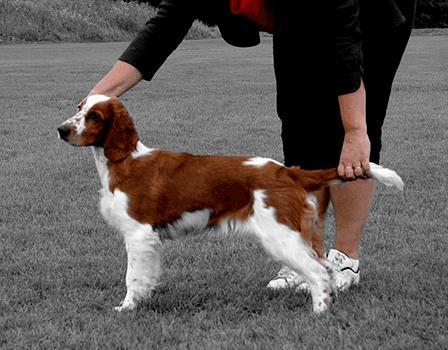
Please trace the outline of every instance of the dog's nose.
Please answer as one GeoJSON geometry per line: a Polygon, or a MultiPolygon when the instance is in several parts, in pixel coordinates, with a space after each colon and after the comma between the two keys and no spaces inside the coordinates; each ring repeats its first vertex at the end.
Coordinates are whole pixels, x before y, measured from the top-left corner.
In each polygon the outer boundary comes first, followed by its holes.
{"type": "Polygon", "coordinates": [[[57,128],[59,135],[59,136],[61,139],[66,140],[70,132],[70,129],[65,126],[61,126],[57,128]]]}

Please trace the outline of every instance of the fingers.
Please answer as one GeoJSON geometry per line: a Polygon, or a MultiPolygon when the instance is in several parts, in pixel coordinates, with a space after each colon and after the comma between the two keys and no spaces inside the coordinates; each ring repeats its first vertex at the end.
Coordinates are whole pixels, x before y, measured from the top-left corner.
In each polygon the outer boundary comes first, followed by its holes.
{"type": "Polygon", "coordinates": [[[364,161],[355,165],[348,165],[341,162],[338,167],[338,175],[343,178],[347,181],[355,180],[359,178],[365,179],[371,177],[370,165],[369,161],[364,161]]]}
{"type": "Polygon", "coordinates": [[[356,177],[354,172],[354,168],[351,166],[345,166],[345,175],[346,179],[350,180],[354,180],[356,177]]]}
{"type": "Polygon", "coordinates": [[[354,175],[359,178],[360,177],[364,177],[364,174],[363,169],[361,165],[361,164],[354,166],[354,175]]]}
{"type": "Polygon", "coordinates": [[[337,169],[339,177],[344,178],[345,178],[345,168],[344,164],[340,163],[337,169]]]}
{"type": "Polygon", "coordinates": [[[367,178],[370,178],[372,175],[370,168],[370,162],[367,160],[366,160],[362,162],[362,166],[364,174],[367,178]]]}
{"type": "Polygon", "coordinates": [[[352,166],[347,166],[342,163],[340,163],[338,167],[338,175],[347,181],[354,180],[356,179],[354,172],[354,170],[352,166]]]}

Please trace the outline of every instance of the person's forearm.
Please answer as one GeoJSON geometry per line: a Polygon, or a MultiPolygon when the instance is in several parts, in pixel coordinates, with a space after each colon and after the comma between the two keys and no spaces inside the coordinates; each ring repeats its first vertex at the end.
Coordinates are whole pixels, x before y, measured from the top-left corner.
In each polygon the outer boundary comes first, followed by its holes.
{"type": "Polygon", "coordinates": [[[359,89],[354,92],[338,96],[339,103],[342,120],[345,132],[351,132],[356,131],[365,133],[367,132],[366,119],[366,98],[365,89],[362,81],[359,89]]]}
{"type": "Polygon", "coordinates": [[[89,92],[89,95],[98,94],[102,94],[104,95],[118,97],[130,89],[142,80],[142,75],[140,71],[133,66],[125,62],[121,61],[117,61],[109,72],[105,75],[103,79],[97,83],[95,87],[89,92]]]}
{"type": "Polygon", "coordinates": [[[360,177],[367,177],[371,176],[369,163],[370,147],[370,142],[367,134],[366,115],[366,98],[365,89],[363,83],[361,82],[360,88],[353,92],[338,96],[342,121],[345,133],[338,169],[338,174],[342,177],[348,180],[353,180],[360,177]]]}

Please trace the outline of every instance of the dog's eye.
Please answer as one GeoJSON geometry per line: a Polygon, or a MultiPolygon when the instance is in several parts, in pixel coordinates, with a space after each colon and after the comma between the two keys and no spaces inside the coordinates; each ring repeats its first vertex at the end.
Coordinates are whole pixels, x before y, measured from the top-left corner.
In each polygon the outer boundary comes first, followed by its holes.
{"type": "Polygon", "coordinates": [[[88,118],[93,121],[95,121],[95,122],[100,120],[100,116],[96,113],[94,112],[88,115],[90,116],[88,118]]]}

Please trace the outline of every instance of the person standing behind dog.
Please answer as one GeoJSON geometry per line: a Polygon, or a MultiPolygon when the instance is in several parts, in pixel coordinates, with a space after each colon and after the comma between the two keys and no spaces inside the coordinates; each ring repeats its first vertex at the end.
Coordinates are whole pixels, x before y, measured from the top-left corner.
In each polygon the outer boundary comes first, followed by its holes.
{"type": "MultiPolygon", "coordinates": [[[[303,68],[294,65],[295,58],[287,55],[287,45],[282,42],[282,35],[299,38],[301,29],[293,19],[299,6],[291,4],[278,11],[276,15],[285,17],[282,22],[291,24],[280,35],[274,36],[274,61],[276,56],[277,92],[278,111],[282,122],[282,135],[286,165],[299,165],[311,169],[338,166],[339,173],[347,178],[362,177],[368,165],[364,163],[370,147],[370,161],[378,164],[380,159],[382,126],[385,118],[393,81],[412,30],[417,0],[336,0],[335,24],[336,46],[334,68],[333,77],[335,90],[327,89],[323,93],[318,81],[313,87],[314,91],[320,91],[320,97],[309,90],[302,99],[311,105],[319,105],[320,118],[297,118],[293,112],[297,102],[290,90],[280,88],[300,79],[303,68]],[[312,152],[302,152],[310,146],[316,149],[312,152]],[[298,139],[297,131],[305,130],[298,139]],[[314,134],[309,130],[318,130],[314,134]]],[[[375,188],[372,181],[353,181],[343,187],[332,186],[319,194],[317,199],[325,205],[319,214],[323,219],[330,200],[334,209],[336,225],[336,237],[335,248],[329,251],[327,258],[334,266],[335,283],[339,290],[345,290],[360,281],[359,262],[359,246],[375,188]]],[[[303,290],[308,289],[302,278],[288,268],[282,268],[268,286],[275,289],[296,286],[303,290]]],[[[314,47],[315,52],[322,50],[314,47]]],[[[311,61],[308,66],[314,67],[311,61]]]]}
{"type": "MultiPolygon", "coordinates": [[[[156,15],[150,19],[107,74],[95,86],[87,95],[100,94],[118,97],[143,80],[150,80],[167,58],[181,42],[197,18],[206,24],[218,26],[225,41],[234,46],[243,47],[255,46],[260,42],[259,30],[273,31],[273,50],[277,92],[277,110],[282,123],[283,150],[287,166],[298,165],[307,169],[319,169],[337,166],[341,177],[352,180],[369,176],[369,160],[378,163],[381,146],[381,128],[385,116],[392,83],[411,31],[416,0],[328,0],[323,2],[287,0],[150,0],[149,3],[158,7],[156,15]]],[[[334,266],[337,286],[342,290],[359,281],[358,248],[374,191],[374,182],[357,180],[342,188],[330,188],[317,195],[323,205],[320,215],[323,220],[330,199],[334,208],[336,220],[336,248],[329,251],[328,259],[334,266]]],[[[268,285],[271,289],[295,286],[306,288],[298,274],[283,267],[277,276],[268,285]]],[[[317,247],[322,255],[324,247],[317,247]]]]}

